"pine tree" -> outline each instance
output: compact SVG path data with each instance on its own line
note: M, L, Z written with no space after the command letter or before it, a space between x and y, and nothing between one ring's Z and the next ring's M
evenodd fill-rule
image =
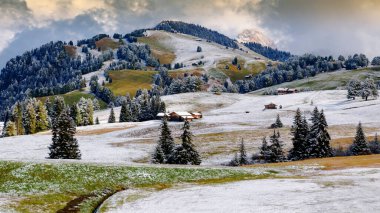
M317 138L319 133L319 123L320 115L319 111L317 107L315 107L312 113L312 117L310 119L311 123L310 130L308 137L307 148L307 157L309 158L313 158L318 157L319 150Z
M100 118L96 117L96 121L95 122L97 125L100 124L99 119Z
M39 132L47 130L49 127L48 113L45 106L41 101L37 101L36 112L37 117L36 118L36 132Z
M162 120L161 129L161 134L159 138L158 145L162 147L161 148L164 154L166 162L168 160L172 153L175 146L174 140L171 134L171 132L168 125L167 118L168 117L164 117Z
M380 154L380 142L379 142L377 133L376 132L374 139L374 140L369 143L369 146L371 153L376 154Z
M283 162L285 159L285 157L283 149L283 142L279 140L279 135L275 130L273 134L270 138L271 145L269 146L270 150L270 153L269 162Z
M237 153L235 153L234 157L228 164L228 166L240 166L239 162L239 158Z
M6 137L16 136L17 135L15 123L11 121L8 121L5 125L3 132L3 136Z
M51 114L52 123L55 124L53 123L57 120L61 113L65 108L65 102L63 98L64 97L58 96L57 95L54 99L52 106L52 116Z
M201 160L200 156L192 142L192 136L193 136L190 130L190 125L189 121L185 121L184 125L182 129L183 130L183 134L181 135L182 143L181 145L175 147L170 157L169 158L168 162L174 164L186 164L199 165L201 164Z
M119 122L128 122L128 114L127 103L128 102L124 101L123 102L121 105L121 109L119 118Z
M244 141L242 138L241 142L239 152L240 150L239 163L241 165L247 165L249 163L245 148Z
M159 164L165 163L165 155L160 145L158 144L156 147L152 156L152 163Z
M36 114L34 108L34 107L31 102L28 102L23 112L23 125L25 132L25 134L32 134L36 133Z
M366 137L362 128L362 124L360 122L357 127L356 135L352 145L350 147L350 151L352 154L353 155L366 155L371 154L370 150L367 143Z
M50 152L49 154L49 158L54 159L80 159L81 156L77 140L74 137L76 132L75 123L70 116L69 109L64 109L54 123L52 143L49 147Z
M300 160L305 159L308 157L307 148L308 143L307 139L309 131L308 124L305 117L302 117L302 114L299 108L298 108L296 112L291 130L292 139L293 145L293 147L289 152L288 160Z
M321 110L319 122L319 131L318 140L320 148L320 153L319 157L332 157L333 155L332 149L330 145L330 142L331 138L327 130L328 126L324 113L324 110Z
M14 107L12 115L14 123L16 127L16 134L19 135L23 135L25 133L23 125L22 120L23 111L22 106L20 102L17 102Z
M80 110L78 104L73 104L70 108L70 114L72 118L75 122L77 126L83 126L83 122L82 117L80 113Z
M260 148L260 157L264 162L268 162L270 158L271 154L270 151L270 147L269 147L267 142L266 137L263 137L262 144Z
M277 114L277 116L275 124L276 128L282 128L283 127L283 123L281 121L279 114Z
M108 123L115 123L115 119L116 121L115 116L114 110L112 107L110 113L108 120Z

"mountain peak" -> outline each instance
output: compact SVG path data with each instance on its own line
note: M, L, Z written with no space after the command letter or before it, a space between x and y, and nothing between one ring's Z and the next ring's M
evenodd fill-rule
M238 42L242 43L246 43L251 42L258 43L264 46L268 46L272 48L276 48L276 46L273 40L272 40L263 33L263 32L256 29L246 29L239 33L239 35L237 37Z

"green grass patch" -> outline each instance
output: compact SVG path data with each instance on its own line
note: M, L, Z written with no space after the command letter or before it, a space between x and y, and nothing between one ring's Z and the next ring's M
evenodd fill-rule
M245 60L239 59L238 61L238 65L232 65L232 59L230 60L226 60L220 61L217 65L217 69L224 73L224 74L230 78L232 82L239 80L245 79L245 76L251 75L254 76L260 73L267 68L264 62L256 62L248 64L246 64ZM241 70L237 69L239 64L241 66Z
M42 101L44 101L49 97L51 100L52 101L55 96L62 96L64 99L66 104L71 105L72 105L75 103L79 102L79 101L82 97L88 99L95 99L96 97L96 96L92 94L86 93L76 90L65 94L52 96L41 97L37 98ZM103 101L99 99L98 99L101 109L105 109L107 108L107 104Z
M63 207L74 198L84 196L98 192L100 193L106 189L112 191L118 190L122 187L133 188L141 187L142 188L162 189L170 187L174 184L185 183L218 183L241 180L261 178L261 175L253 174L245 170L230 169L186 168L135 167L121 166L106 166L89 164L71 163L50 164L48 163L27 163L0 161L0 192L3 197L8 197L15 201L7 207L11 210L15 210L19 212L55 212ZM99 198L95 196L95 200L90 200L83 204L84 209L92 209Z
M109 75L112 79L112 83L110 83L106 84L106 88L107 87L116 95L126 95L128 92L131 96L135 95L137 90L140 89L151 89L154 74L158 73L154 71L129 70L122 70L120 71L111 71L110 70Z

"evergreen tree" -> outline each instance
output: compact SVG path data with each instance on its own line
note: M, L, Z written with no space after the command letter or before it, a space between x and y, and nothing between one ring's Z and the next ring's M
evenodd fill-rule
M129 120L128 115L127 102L125 101L124 100L121 106L121 109L119 118L119 122L128 122Z
M281 121L279 114L277 114L277 116L275 124L276 128L282 128L283 127L283 123Z
M11 121L8 121L5 125L3 132L3 136L6 137L16 136L17 135L15 123Z
M379 143L377 132L374 139L374 140L369 143L369 146L371 153L376 154L380 154L380 141Z
M283 149L283 142L279 140L279 135L275 130L273 134L270 138L271 145L269 146L270 152L269 162L273 162L271 163L278 162L283 162L285 159L285 157Z
M36 132L39 132L47 130L49 127L48 113L45 106L41 101L37 101L36 112Z
M100 124L99 119L100 118L96 117L96 121L95 122L97 125Z
M152 163L159 164L165 163L165 155L160 145L158 144L156 147L152 156Z
M362 124L360 122L357 127L356 135L352 145L350 147L350 151L352 155L366 155L371 154L371 152L368 146L367 142L366 137L362 128Z
M161 148L164 154L165 160L166 161L167 161L172 153L175 146L174 140L171 134L171 132L168 125L167 118L168 117L164 117L162 120L161 129L161 133L159 138L158 145L162 147Z
M318 109L316 108L315 107L311 120L312 120L312 124L308 140L310 141L308 142L309 148L309 157L317 158L330 157L333 155L332 149L330 145L330 142L331 138L327 130L328 126L325 118L323 110L319 113Z
M75 122L77 126L83 126L82 115L81 117L79 106L78 108L78 104L73 104L70 108L70 114L72 118Z
M249 163L245 148L244 141L242 138L241 142L239 152L240 150L239 163L241 165L247 165Z
M261 160L263 160L265 162L269 162L270 157L271 155L270 151L270 147L269 147L267 142L266 137L263 137L262 144L260 148L260 156Z
M31 102L27 102L29 103L26 103L26 106L23 112L23 125L25 132L25 134L32 134L36 133L36 114L34 108L34 107Z
M51 119L53 124L58 118L63 110L65 109L65 102L63 98L64 97L58 96L57 95L54 99L52 106L52 114Z
M310 130L308 137L307 148L307 154L308 158L314 158L318 156L318 143L317 139L319 131L319 121L320 115L319 111L317 107L315 107L312 113L312 117L310 119L311 123Z
M296 112L291 130L292 139L293 147L289 152L288 160L300 160L305 159L308 157L307 148L308 143L307 139L309 131L308 124L305 117L302 117L302 114L299 108L298 108Z
M174 164L187 164L198 165L201 163L201 159L199 154L196 150L192 142L192 134L190 130L190 125L189 121L185 121L184 126L182 129L183 130L183 134L181 135L182 143L181 145L175 147L168 161L169 163Z
M239 162L239 158L237 153L235 153L234 157L228 164L228 166L240 166Z
M114 110L112 107L110 113L108 120L108 123L115 123L116 122L115 119L116 121L115 116Z
M69 109L64 109L54 123L52 143L49 147L50 152L49 154L49 158L54 159L80 159L81 156L77 140L74 137L76 132L75 123L70 116Z
M19 135L23 135L25 133L23 125L22 118L23 111L22 106L20 102L17 102L15 106L14 107L12 115L14 124L15 124L16 128L16 134Z

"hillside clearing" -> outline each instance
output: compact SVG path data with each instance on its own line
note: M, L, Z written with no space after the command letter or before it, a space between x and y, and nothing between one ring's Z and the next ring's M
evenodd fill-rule
M128 92L131 96L135 95L137 90L140 89L151 89L154 74L157 72L153 71L131 70L121 70L119 71L110 71L109 74L112 80L112 83L110 83L106 84L106 88L107 87L116 95L120 95L125 96Z
M245 60L241 59L238 60L238 65L232 65L231 61L233 60L232 59L228 60L222 60L216 64L216 68L222 72L230 78L232 82L234 82L238 80L244 80L246 76L250 76L248 75L254 76L262 72L266 68L266 64L263 62L255 62L248 64L247 64ZM239 64L241 66L241 70L237 69Z

